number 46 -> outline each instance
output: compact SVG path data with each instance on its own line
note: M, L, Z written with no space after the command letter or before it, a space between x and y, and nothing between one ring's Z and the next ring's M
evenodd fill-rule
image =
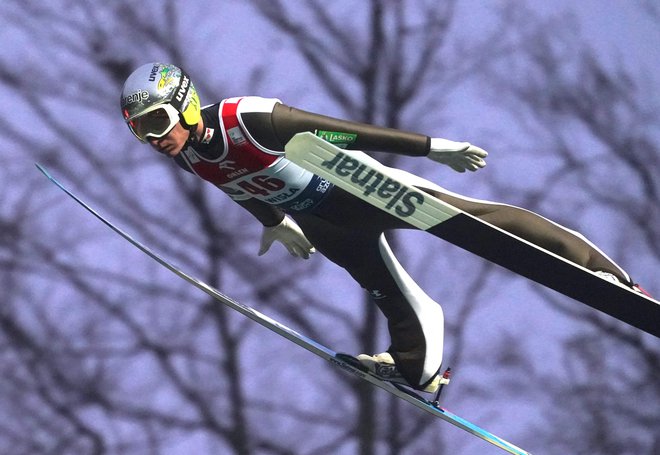
M241 188L252 195L259 195L266 196L273 192L279 191L285 187L285 183L279 179L262 175L254 176L250 181L245 180L238 183Z

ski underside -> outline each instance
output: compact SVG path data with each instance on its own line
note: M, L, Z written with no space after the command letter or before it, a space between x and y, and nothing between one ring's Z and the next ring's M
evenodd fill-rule
M423 230L488 260L655 336L660 338L660 302L635 291L625 285L611 282L583 267L469 214L418 189L422 187L436 188L445 191L432 183L408 173L385 166L362 152L342 149L308 132L296 134L286 146L286 158L302 167L326 179L348 192L406 222L412 227Z
M411 389L385 381L365 370L355 358L349 355L338 353L282 324L254 309L240 303L223 294L214 288L181 270L110 222L64 186L49 173L43 166L36 164L37 168L52 182L107 226L158 263L189 283L200 289L220 303L230 308L314 354L328 361L338 367L384 390L416 407L512 454L523 455L529 455L529 453L480 427L454 414L435 403L426 399Z

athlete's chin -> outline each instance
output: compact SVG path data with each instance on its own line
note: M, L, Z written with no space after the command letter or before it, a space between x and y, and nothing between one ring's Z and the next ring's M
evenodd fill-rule
M169 157L175 157L181 152L182 148L181 146L175 146L168 150L166 153Z
M154 146L154 149L159 153L170 157L174 157L178 155L181 151L183 147L175 144L165 144L167 145Z

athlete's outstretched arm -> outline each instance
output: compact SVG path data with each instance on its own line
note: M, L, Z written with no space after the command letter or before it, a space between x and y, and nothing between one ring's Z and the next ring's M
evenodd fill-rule
M425 135L414 133L362 123L338 119L301 110L282 104L276 104L270 117L270 125L273 134L282 148L295 134L305 131L316 132L320 130L341 133L347 133L351 136L347 148L368 151L381 151L411 156L426 156L435 161L449 166L458 172L475 171L485 166L484 158L488 155L484 150L467 142L457 142L439 138L431 138Z
M274 108L272 114L272 122L276 135L284 146L295 134L305 131L315 132L319 130L355 134L354 141L350 144L348 148L366 151L382 151L412 156L426 156L429 152L431 139L425 135L401 131L396 129L380 127L368 124L338 119L301 110L282 104L277 104Z

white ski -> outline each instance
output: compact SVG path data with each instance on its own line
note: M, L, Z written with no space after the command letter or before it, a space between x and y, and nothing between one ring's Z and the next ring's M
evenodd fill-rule
M349 355L339 354L317 342L289 328L254 309L239 303L223 294L214 288L181 270L167 261L150 249L110 222L65 187L48 172L43 166L36 164L37 168L50 180L68 195L107 226L126 240L163 266L183 279L200 289L219 302L240 313L254 321L335 365L431 414L444 420L512 454L521 455L530 455L528 452L504 440L420 396L413 391L387 382L364 370L356 359Z
M362 152L342 149L331 144L309 132L296 134L287 144L285 148L287 159L324 178L346 191L419 229L423 230L561 293L660 338L660 302L633 290L627 286L606 280L587 269L452 206L415 187L418 183L413 180L413 176L385 166Z

